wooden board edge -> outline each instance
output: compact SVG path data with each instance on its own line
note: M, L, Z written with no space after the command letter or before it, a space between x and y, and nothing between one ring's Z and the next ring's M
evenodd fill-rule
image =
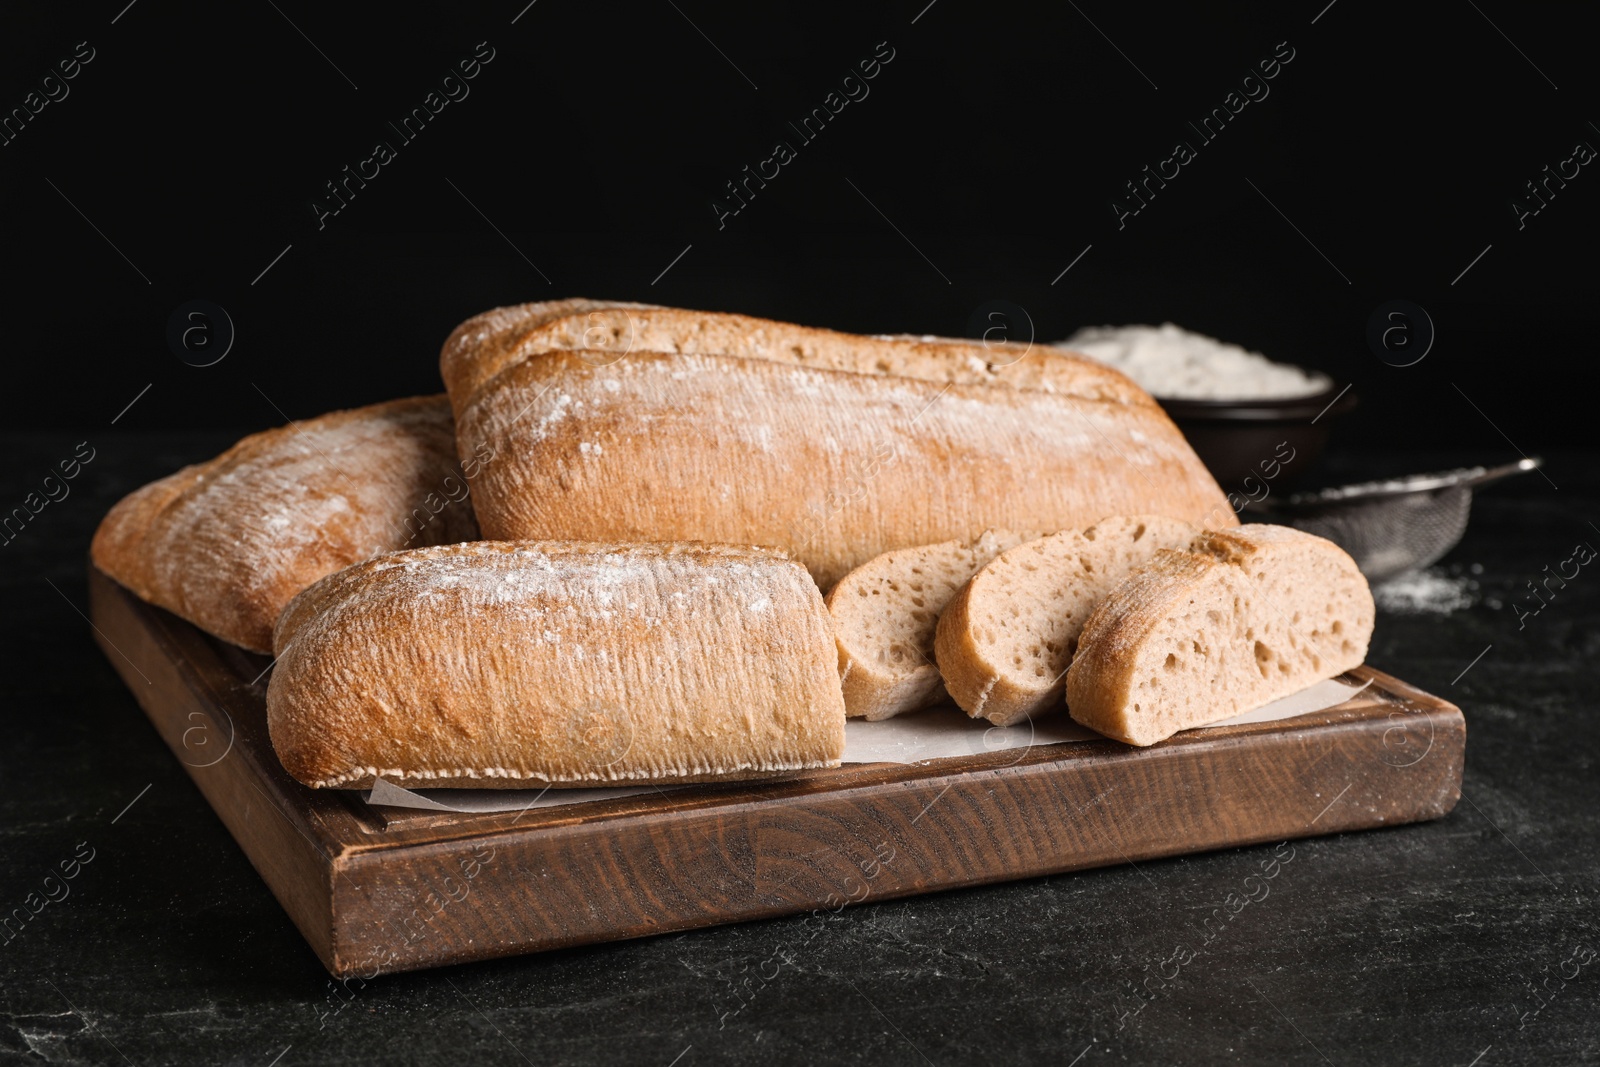
M650 796L630 797L566 807L472 815L403 811L398 821L352 845L352 853L414 847L450 833L464 838L488 837L519 825L522 829L557 830L576 823L615 818L631 818L658 813L672 816L704 806L790 802L814 794L830 794L897 782L906 783L966 773L981 774L1022 763L1041 764L1132 752L1131 747L1106 737L1087 741L1003 750L911 764L883 763L855 764L785 780L724 784L713 793L687 789ZM1372 684L1345 703L1292 719L1184 731L1154 746L1153 750L1216 742L1290 730L1318 729L1364 716L1381 716L1394 720L1433 708L1456 710L1454 706L1405 685L1396 693L1384 687L1394 679L1364 665L1346 673L1353 680ZM1397 742L1405 737L1403 730L1391 731ZM1419 695L1422 700L1411 700L1404 691Z
M1384 737L1397 727L1380 718L1283 731L1251 746L1223 736L1203 746L1177 746L1065 763L1019 764L977 776L964 772L912 781L888 781L841 796L570 825L523 836L514 831L419 846L409 852L402 872L380 855L352 853L342 859L351 876L336 885L334 948L328 969L337 977L370 975L833 909L852 904L1193 853L1428 820L1447 815L1459 798L1465 739L1465 720L1455 707L1441 703L1406 716L1404 728L1433 739L1423 756Z
M193 665L175 645L171 633L137 614L134 598L91 565L89 580L89 615L97 643L157 731L324 965L332 966L334 859L328 842L315 841L318 829L278 803L255 782L262 778L262 769L252 766L247 754L230 748L219 758L203 746L229 743L231 726L216 721L213 709L225 703L197 674Z

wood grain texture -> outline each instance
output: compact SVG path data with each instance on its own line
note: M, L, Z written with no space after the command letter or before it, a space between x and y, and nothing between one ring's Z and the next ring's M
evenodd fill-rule
M1439 818L1459 799L1466 726L1458 708L1367 667L1350 673L1369 687L1340 707L1290 720L1188 732L1143 750L1107 740L1013 750L911 765L849 765L781 783L699 787L553 809L475 815L367 808L355 794L302 788L283 771L267 743L262 672L270 661L217 641L90 570L91 614L104 652L330 972L343 977L399 971L836 907L858 902L1213 849Z

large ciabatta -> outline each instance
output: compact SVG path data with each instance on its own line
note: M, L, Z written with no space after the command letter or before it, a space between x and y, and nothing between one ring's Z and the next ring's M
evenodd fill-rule
M627 312L654 309L653 305L574 298L495 308L470 317L454 329L442 347L439 367L454 405L459 407L470 393L505 367L533 352L555 348L583 348L596 354L590 358L600 360L627 349L632 342L626 331L619 329L615 314L601 315L601 310ZM544 335L534 336L545 324L560 318L576 319L559 332L566 336L577 335L581 342L577 345L549 344ZM614 346L612 353L603 351Z
M1159 550L1185 547L1201 531L1189 522L1154 515L1110 517L1082 530L1068 530L1012 547L981 568L955 595L939 620L935 645L938 668L951 695L969 714L1003 726L1060 709L1066 675L1086 619L1105 595Z
M462 455L491 454L473 483L473 502L485 536L492 539L699 540L776 546L805 564L823 590L872 557L895 548L977 537L986 528L1051 530L1085 525L1109 514L1166 514L1192 521L1235 522L1221 492L1173 423L1146 396L1133 403L1059 392L797 366L772 360L635 351L604 364L584 352L553 351L520 359L499 372L461 408L456 431Z
M885 374L943 383L995 385L1050 392L1126 404L1156 407L1153 401L1127 377L1104 364L1053 348L946 338L864 336L741 315L579 299L498 308L468 320L451 333L441 352L441 372L457 416L497 377L521 361L551 350L581 351L589 364L605 365L631 352L716 354L864 374Z
M769 550L722 544L474 543L385 555L329 576L294 599L274 635L278 659L267 693L270 739L291 776L313 788L370 786L376 777L414 786L510 787L678 782L769 777L838 764L844 745L844 715L831 630L822 598L802 567Z
M878 720L932 706L946 697L934 658L934 635L939 616L952 595L998 553L1039 535L988 530L972 542L950 541L888 552L849 572L825 598L833 622L839 657L839 669L847 716Z
M111 509L96 532L91 551L95 566L139 596L226 640L257 652L269 652L277 616L292 597L325 575L382 552L468 540L477 537L463 466L457 463L451 411L444 396L393 401L324 415L246 437L220 456L139 488Z
M1186 552L1163 552L1105 599L1085 626L1067 682L1068 709L1076 722L1134 745L1151 745L1181 730L1232 717L1362 664L1375 620L1369 585L1349 555L1329 541L1286 527L1248 524L1234 530L1207 532Z

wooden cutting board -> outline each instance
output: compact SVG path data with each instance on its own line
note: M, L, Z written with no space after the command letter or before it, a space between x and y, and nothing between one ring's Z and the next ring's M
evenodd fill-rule
M245 653L140 600L91 567L89 600L98 642L171 748L332 975L343 977L399 971L817 910L952 888L1195 852L1438 818L1459 800L1466 726L1457 707L1365 666L1347 678L1373 684L1341 706L1290 720L1189 731L1145 750L1106 740L1017 749L910 764L852 765L781 783L690 787L626 798L510 813L462 814L367 806L357 792L308 790L287 776L269 745L265 719L267 657Z

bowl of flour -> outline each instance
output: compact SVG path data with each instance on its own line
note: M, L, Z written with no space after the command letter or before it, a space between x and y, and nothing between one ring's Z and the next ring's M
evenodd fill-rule
M1087 327L1054 346L1081 354L1121 370L1153 396L1184 433L1204 463L1238 507L1263 499L1303 475L1325 448L1332 421L1355 406L1355 396L1321 372L1275 361L1241 347L1167 323L1157 326L1146 325Z

